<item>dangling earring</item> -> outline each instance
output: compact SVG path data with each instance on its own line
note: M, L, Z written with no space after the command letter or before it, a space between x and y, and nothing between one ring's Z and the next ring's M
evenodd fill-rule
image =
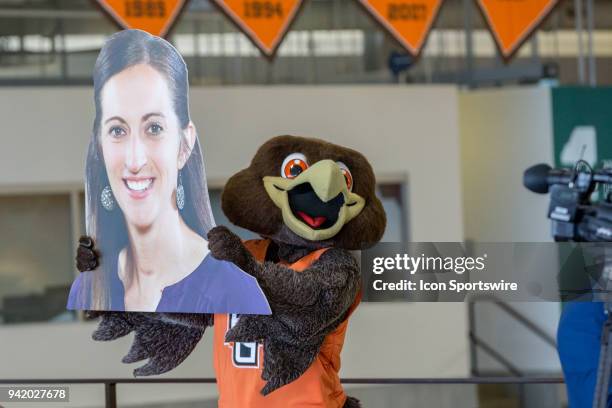
M101 195L101 201L103 208L109 212L113 210L115 206L115 202L113 194L110 186L108 185L102 190Z
M176 204L178 209L181 210L184 208L185 202L185 193L184 188L182 182L181 173L179 170L178 178L178 182L176 192Z

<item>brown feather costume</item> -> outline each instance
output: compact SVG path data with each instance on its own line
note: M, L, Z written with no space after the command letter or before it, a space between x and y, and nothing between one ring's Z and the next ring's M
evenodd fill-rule
M238 237L225 227L215 227L208 232L209 249L215 258L231 261L258 280L268 299L273 312L271 316L244 315L227 334L226 341L252 342L258 341L264 344L263 379L268 382L261 392L265 395L298 378L313 362L326 335L333 331L344 319L361 286L359 267L349 250L368 248L378 242L385 229L386 219L382 205L375 195L375 178L371 167L363 155L353 150L316 139L281 135L263 144L255 155L249 167L232 176L223 191L222 200L223 211L231 222L272 240L264 263L257 262ZM166 372L176 367L192 352L207 327L213 324L213 315L94 312L92 316L102 315L102 321L93 335L94 340L112 340L135 331L134 343L122 362L130 363L149 358L148 364L135 370L134 375L151 375ZM97 264L98 256L90 238L84 237L77 252L77 267L81 270L92 270ZM306 270L299 274L278 262L291 262L318 248L330 248ZM297 152L309 163L308 169L297 169L282 165ZM349 397L344 407L358 407L358 401ZM343 179L337 183L339 167L349 169L350 173L342 172ZM278 177L285 170L285 176Z

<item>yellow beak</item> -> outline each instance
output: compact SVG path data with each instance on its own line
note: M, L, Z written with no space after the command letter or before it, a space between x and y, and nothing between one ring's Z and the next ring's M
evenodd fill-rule
M365 200L357 194L349 191L342 171L338 165L332 160L323 160L315 163L296 177L291 179L280 177L267 176L263 178L264 188L277 207L281 209L284 223L295 233L303 238L314 241L329 239L337 234L342 228L347 223L361 212L365 204ZM343 204L339 209L337 221L331 227L320 229L313 228L296 217L289 203L289 193L294 187L308 182L323 206L341 194L343 198Z

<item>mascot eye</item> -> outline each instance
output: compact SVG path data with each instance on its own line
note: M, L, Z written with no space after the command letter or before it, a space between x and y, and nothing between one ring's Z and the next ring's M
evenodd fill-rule
M353 178L348 166L342 162L337 162L337 163L341 170L346 182L348 190L351 191L353 186Z
M282 164L281 171L281 175L283 178L287 178L291 179L296 177L308 168L306 158L303 154L299 153L292 153L285 158Z

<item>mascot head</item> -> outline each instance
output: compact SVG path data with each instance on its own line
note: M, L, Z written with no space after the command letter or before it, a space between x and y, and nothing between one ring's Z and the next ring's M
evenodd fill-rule
M223 191L222 200L223 211L232 223L267 237L293 244L304 244L313 243L349 249L364 249L379 241L385 229L386 219L381 203L375 195L375 179L372 168L363 155L356 151L317 139L292 136L280 136L271 139L261 146L248 167L231 177Z

